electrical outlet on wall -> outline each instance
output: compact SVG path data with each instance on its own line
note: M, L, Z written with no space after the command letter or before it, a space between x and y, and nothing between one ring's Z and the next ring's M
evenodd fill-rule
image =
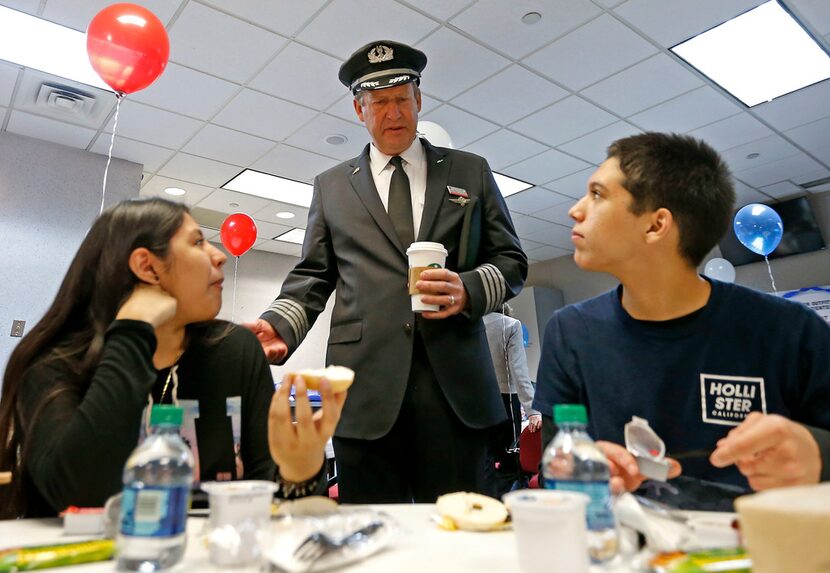
M10 336L13 337L22 337L24 332L25 324L25 320L13 320Z

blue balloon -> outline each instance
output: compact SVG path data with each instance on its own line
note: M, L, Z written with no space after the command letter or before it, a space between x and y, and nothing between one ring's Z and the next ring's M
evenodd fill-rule
M783 234L783 225L782 220L778 213L767 205L753 203L742 207L735 216L733 226L737 238L745 247L757 254L765 256L774 251L780 242Z

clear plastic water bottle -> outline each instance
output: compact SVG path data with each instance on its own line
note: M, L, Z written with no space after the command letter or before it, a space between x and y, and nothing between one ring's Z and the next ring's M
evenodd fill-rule
M193 479L194 460L191 452L179 435L184 410L176 406L157 405L152 407L149 434L128 458L123 475L124 484L119 532L117 540L118 570L152 572L171 567L182 559L186 545L185 529Z
M619 543L609 483L610 475L609 466L605 456L586 431L587 417L585 406L577 404L563 404L554 406L553 415L559 431L544 451L542 467L545 488L579 492L587 494L590 500L586 510L590 559L595 563L603 563L612 560L618 552Z

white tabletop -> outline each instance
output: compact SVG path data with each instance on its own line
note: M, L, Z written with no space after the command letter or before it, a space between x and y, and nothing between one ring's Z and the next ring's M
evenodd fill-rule
M404 532L387 548L365 560L338 570L346 572L376 573L402 573L412 571L426 571L430 573L498 572L507 573L518 571L518 559L513 530L480 533L442 530L429 518L436 511L433 504L395 505L367 506L387 513L400 523ZM84 538L63 536L60 519L31 519L15 521L0 521L0 549L17 546L79 541ZM225 569L214 567L209 563L207 550L200 538L205 519L192 517L188 521L189 540L184 561L171 571L232 571L238 573L260 570L256 567ZM116 565L111 561L73 566L58 570L70 573L113 571ZM629 569L621 568L614 573L626 573Z

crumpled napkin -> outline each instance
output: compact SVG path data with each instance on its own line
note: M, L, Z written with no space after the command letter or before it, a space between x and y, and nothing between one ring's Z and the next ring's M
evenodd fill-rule
M302 517L292 516L270 523L261 540L261 548L264 557L279 568L290 573L329 570L364 559L376 553L393 543L402 534L402 528L392 517L385 513L372 510L344 510L324 516ZM340 539L374 521L381 521L384 525L365 540L339 549L319 559L313 563L298 561L294 556L294 552L309 535L318 531L325 533L334 539Z

